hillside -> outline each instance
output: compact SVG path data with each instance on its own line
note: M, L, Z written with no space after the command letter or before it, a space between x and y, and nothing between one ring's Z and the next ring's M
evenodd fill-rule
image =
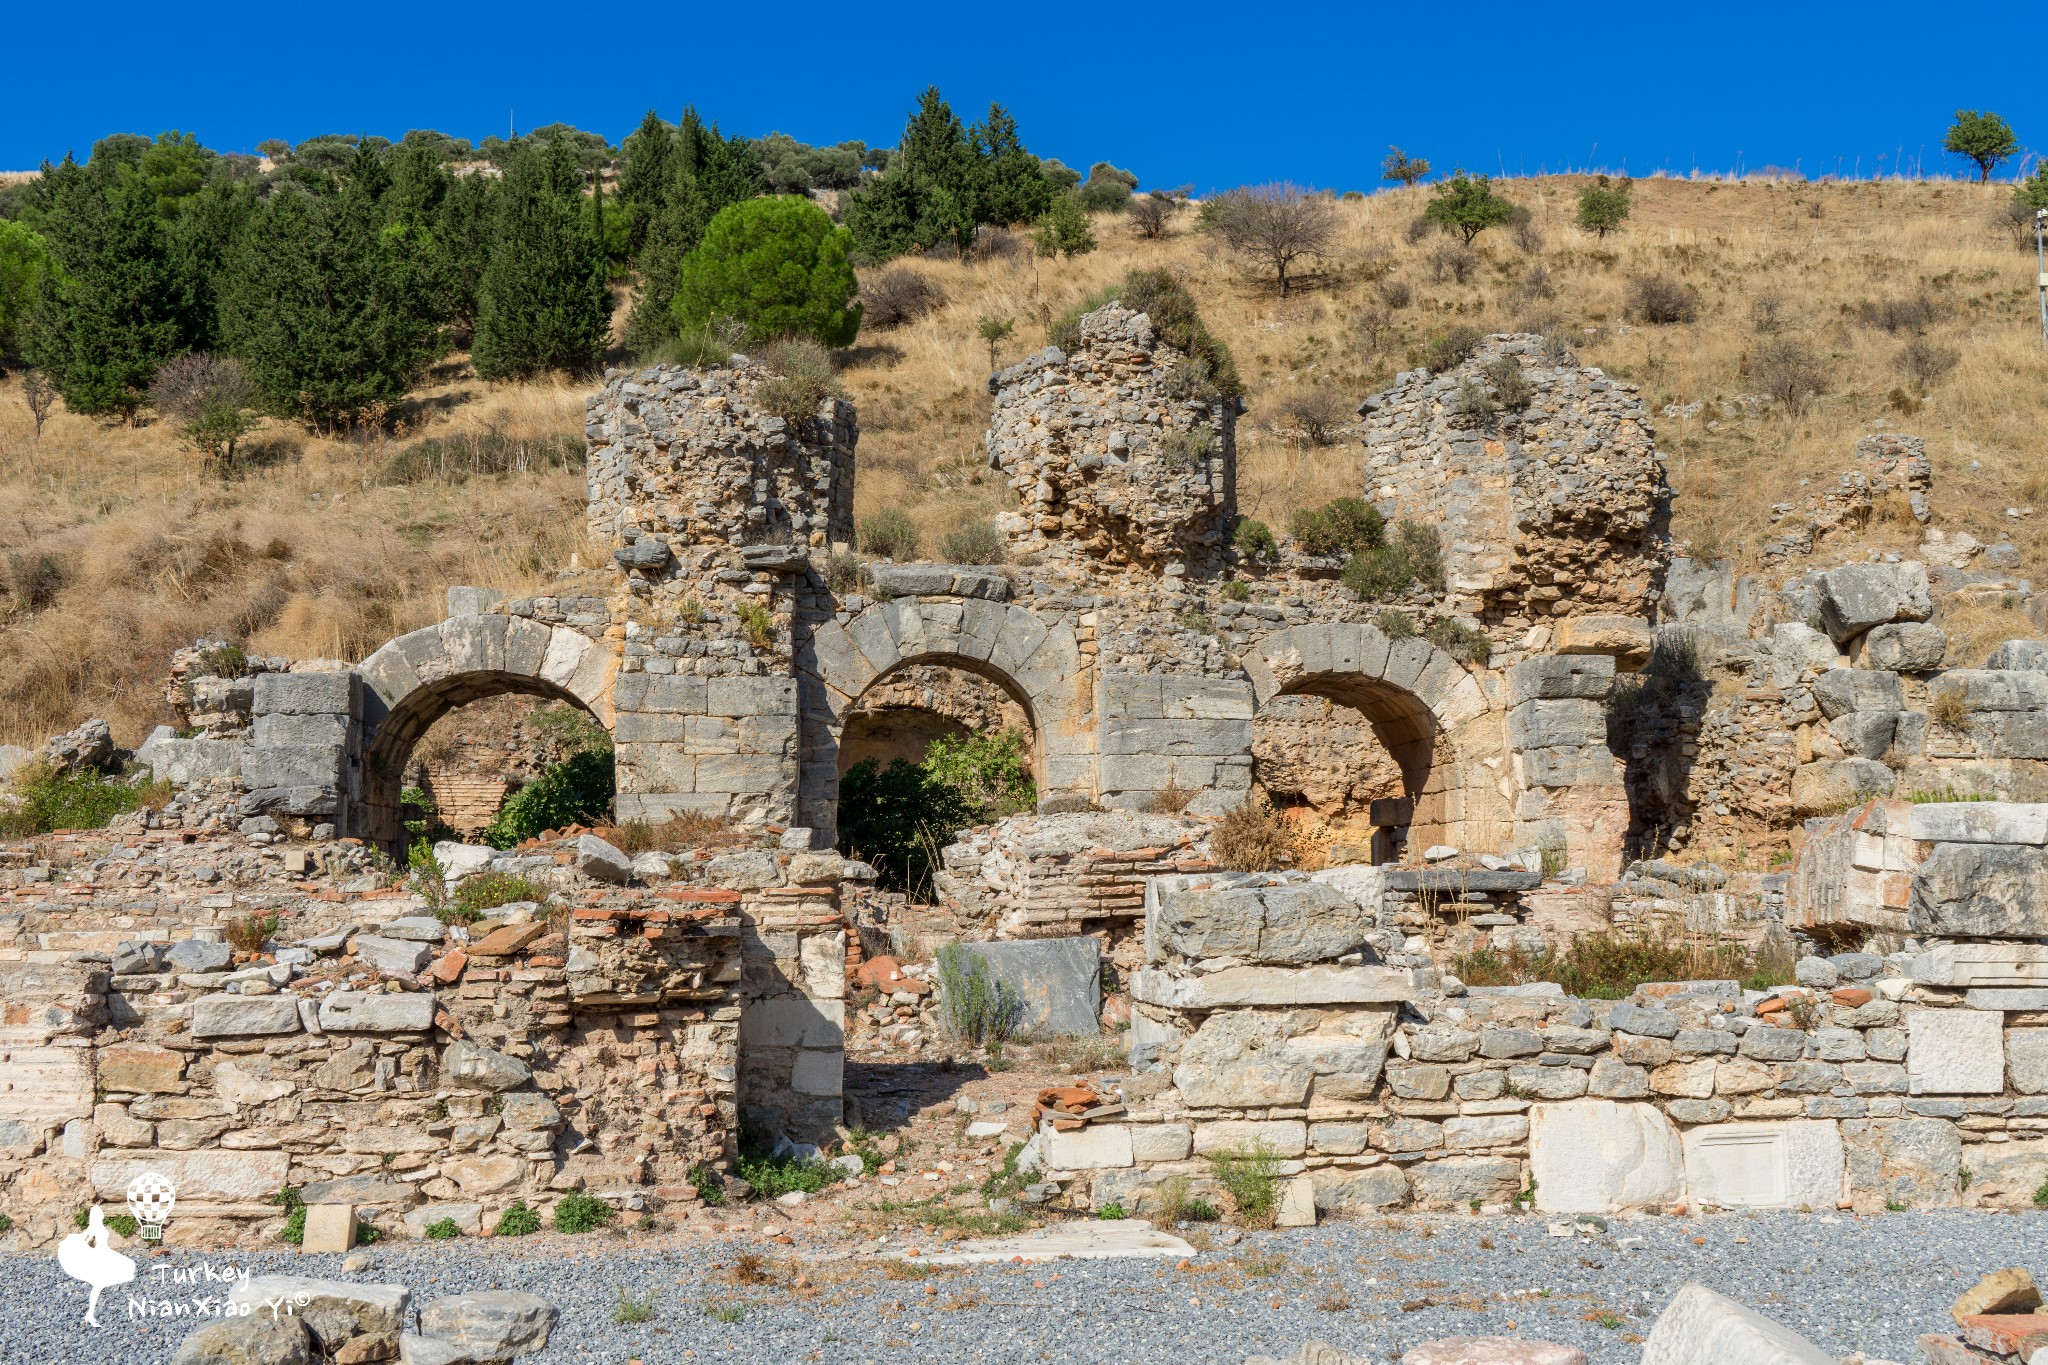
M1820 184L1639 181L1629 224L1603 242L1570 226L1580 179L1557 177L1505 183L1529 223L1484 232L1466 257L1447 236L1408 234L1430 191L1422 187L1341 203L1341 243L1284 297L1181 212L1163 241L1141 240L1122 216L1095 220L1100 250L1071 260L1036 260L1025 249L973 262L910 260L946 297L932 312L894 327L867 326L842 367L863 424L858 511L906 507L934 546L941 531L998 509L998 492L981 458L989 351L975 329L983 316L1015 319L999 364L1035 350L1062 309L1138 267L1164 267L1185 278L1245 376L1249 413L1240 428L1239 487L1244 512L1282 527L1293 509L1359 490L1356 439L1340 424L1312 439L1300 417L1320 410L1345 424L1357 403L1456 326L1561 332L1585 361L1642 384L1678 494L1674 533L1696 550L1754 563L1771 534L1772 508L1832 483L1859 435L1887 428L1924 434L1934 466L1936 525L1992 542L2009 533L2028 573L2040 564L2048 470L2041 444L2048 380L2034 308L2033 261L1998 220L2010 190L1948 182ZM167 715L159 690L169 651L203 634L240 641L252 652L357 658L391 635L437 618L449 581L532 588L580 551L582 484L577 449L586 385L484 385L457 358L439 365L389 432L367 440L329 440L272 419L256 439L264 457L232 482L212 478L163 426L123 427L58 412L37 442L15 377L0 383L0 742L33 742L90 714L106 715L125 744ZM1789 340L1808 351L1824 384L1802 411L1741 400L1761 387L1749 361ZM509 451L520 471L458 479L406 452L432 439L447 451ZM1667 276L1692 302L1693 321L1647 322L1630 295L1643 276ZM1917 543L1918 527L1880 521L1868 543L1901 550ZM2021 619L1981 622L1983 639L2040 633Z

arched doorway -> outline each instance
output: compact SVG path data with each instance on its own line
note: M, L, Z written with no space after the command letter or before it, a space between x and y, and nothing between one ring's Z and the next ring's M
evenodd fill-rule
M402 860L405 852L404 814L401 805L407 759L428 728L457 707L505 693L538 697L579 706L610 732L614 722L610 690L617 662L608 649L576 631L503 615L456 616L387 643L356 669L367 686L361 744L362 765L348 828Z
M1361 715L1399 771L1402 797L1374 815L1374 823L1395 834L1379 842L1382 858L1398 843L1418 851L1436 843L1487 852L1505 839L1510 823L1506 799L1485 760L1503 752L1498 723L1488 724L1490 706L1477 678L1450 656L1420 637L1393 639L1364 622L1293 627L1259 641L1244 662L1261 711L1279 697L1318 696Z

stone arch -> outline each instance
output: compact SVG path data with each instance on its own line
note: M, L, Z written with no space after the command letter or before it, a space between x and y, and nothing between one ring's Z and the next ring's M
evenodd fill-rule
M371 842L395 849L403 840L399 801L405 756L428 727L454 707L492 695L514 693L542 696L583 706L610 731L615 725L612 691L618 657L600 642L572 629L499 614L456 616L385 643L356 669L364 684L364 712L360 743L362 767L349 828Z
M847 622L825 622L799 647L797 663L804 690L804 759L800 797L801 818L817 828L836 828L838 740L852 707L873 683L911 664L934 664L958 668L996 683L1023 707L1034 731L1036 775L1041 797L1068 792L1088 793L1092 778L1092 686L1074 630L1062 624L1048 626L1028 609L978 598L905 597L869 606Z
M1486 852L1507 837L1512 818L1500 784L1505 770L1500 724L1479 677L1422 637L1392 639L1368 623L1332 623L1291 627L1264 638L1247 652L1244 663L1258 707L1281 695L1313 692L1363 713L1401 769L1412 805L1411 838L1421 845L1441 842Z

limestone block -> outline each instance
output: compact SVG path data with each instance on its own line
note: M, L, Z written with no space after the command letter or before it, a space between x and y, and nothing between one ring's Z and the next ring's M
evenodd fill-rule
M807 1049L798 1052L791 1071L790 1086L795 1093L807 1095L840 1095L843 1089L844 1053L838 1049Z
M1407 968L1316 966L1298 968L1272 967L1236 967L1187 977L1148 967L1132 974L1131 995L1139 1002L1179 1010L1206 1010L1266 1006L1295 1006L1349 1004L1398 1004L1416 998L1412 972Z
M1282 1182L1275 1222L1278 1227L1311 1227L1315 1225L1317 1209L1314 1181L1304 1173Z
M441 1083L451 1088L495 1093L512 1089L531 1079L531 1072L525 1062L465 1040L457 1039L450 1042L441 1057Z
M1716 1063L1711 1057L1689 1062L1673 1062L1657 1068L1650 1075L1651 1090L1660 1095L1693 1099L1707 1099L1712 1097Z
M1959 843L2048 845L2048 803L1988 801L1913 804L1909 811L1907 833L1914 840L1935 843Z
M2035 1012L2048 1011L2048 987L2019 989L1995 988L1973 988L1967 993L1966 1004L1972 1010Z
M305 1210L304 1235L300 1248L301 1254L346 1253L355 1245L357 1226L355 1210L350 1204L308 1204Z
M1129 1124L1132 1160L1139 1165L1182 1161L1188 1158L1192 1149L1192 1131L1186 1123Z
M1648 621L1643 618L1617 615L1572 616L1556 622L1553 647L1560 656L1609 656L1632 670L1648 663L1654 643L1654 634Z
M1525 701L1509 712L1508 733L1511 746L1519 750L1605 745L1607 735L1605 710L1597 701L1579 699Z
M1788 688L1797 684L1807 670L1823 672L1837 666L1840 657L1833 642L1823 633L1799 623L1779 623L1772 628L1772 680L1779 688Z
M1835 668L1823 673L1813 683L1814 697L1825 717L1833 719L1852 712L1897 712L1904 709L1903 691L1897 674L1875 669Z
M383 972L416 974L434 955L426 944L360 933L353 939L352 950L361 961Z
M1997 1013L1968 1009L1906 1010L1908 1042L1907 1066L1912 1094L1998 1094L2004 1090L2003 1017Z
M99 1087L110 1092L177 1093L184 1090L183 1073L186 1054L144 1044L119 1044L98 1050L94 1058Z
M1828 722L1828 730L1844 752L1852 757L1873 760L1881 758L1892 749L1901 713L1886 711L1858 711L1837 716Z
M1895 621L1926 621L1933 611L1925 564L1909 561L1896 564L1852 564L1828 571L1819 576L1819 607L1825 629L1839 644L1871 627Z
M221 994L204 996L192 1002L191 1033L197 1039L225 1037L290 1034L300 1032L301 1025L296 997L288 995L251 996Z
M1837 812L1860 801L1890 793L1896 785L1897 775L1885 764L1874 759L1858 757L1838 760L1822 760L1801 765L1793 772L1792 799L1794 813L1804 816Z
M1575 1347L1514 1337L1457 1337L1425 1342L1403 1353L1399 1365L1586 1365L1587 1358L1584 1352ZM1305 1356L1285 1365L1326 1365L1323 1361ZM1348 1365L1343 1361L1333 1361L1327 1365ZM1262 1365L1256 1359L1248 1365Z
M1575 698L1599 700L1612 691L1615 672L1613 656L1604 652L1564 652L1559 655L1533 657L1515 665L1509 671L1510 694L1515 702Z
M585 834L578 837L572 849L574 864L579 872L594 879L622 885L632 879L632 861L630 857L604 839L592 834Z
M1130 1124L1093 1123L1073 1131L1061 1132L1048 1125L1043 1126L1037 1138L1046 1167L1056 1170L1110 1169L1130 1167L1134 1161L1134 1148Z
M268 672L257 674L254 679L253 708L255 715L326 715L361 716L357 679L350 671L320 673L288 673Z
M1588 1094L1598 1098L1617 1099L1646 1098L1649 1093L1649 1073L1643 1067L1628 1065L1612 1057L1600 1057L1589 1073Z
M1939 678L1938 692L1955 694L1971 712L2024 712L2048 709L2048 673L1962 669L1949 669Z
M205 1325L191 1332L180 1343L170 1365L307 1365L311 1358L307 1326L298 1316L289 1314L273 1318L268 1312L237 1316Z
M418 1194L413 1186L378 1175L359 1175L309 1183L300 1190L301 1198L308 1204L347 1204L358 1208L395 1205L402 1206L410 1205Z
M2048 1095L2048 1028L2023 1028L2009 1031L2006 1035L2006 1062L2013 1090L2024 1095Z
M1020 1001L1019 1031L1033 1036L1094 1035L1100 1030L1101 942L1093 935L1062 938L964 944L960 950L983 964L990 982L1007 984Z
M1863 659L1873 668L1898 672L1923 672L1940 668L1946 650L1947 634L1940 628L1927 623L1908 622L1881 625L1869 630L1863 641Z
M554 1306L532 1294L509 1290L451 1295L424 1304L419 1316L420 1333L429 1339L448 1342L460 1347L472 1360L497 1361L534 1353L546 1347L558 1315Z
M2002 643L1991 652L1984 665L1986 669L2001 670L2048 671L2048 641L2034 640L2009 640Z
M94 1191L102 1198L124 1199L127 1186L140 1175L152 1172L172 1182L180 1202L250 1202L270 1199L286 1183L290 1164L289 1153L272 1150L199 1150L178 1152L151 1151L143 1155L104 1157L91 1163L90 1178Z
M1722 1208L1807 1208L1817 1211L1832 1210L1841 1193L1845 1159L1839 1128L1833 1121L1791 1120L1774 1122L1736 1122L1691 1128L1683 1136L1685 1175L1692 1200Z
M283 1097L299 1089L299 1084L294 1080L266 1075L260 1068L264 1065L259 1061L221 1060L213 1069L213 1088L221 1098L235 1104L263 1104Z
M1959 1175L1962 1164L1961 1132L1952 1121L1933 1118L1847 1119L1840 1124L1850 1176L1850 1195L1857 1213L1880 1212L1895 1202L1911 1208L1954 1207L1959 1201Z
M1608 1212L1619 1209L1664 1206L1675 1202L1683 1195L1684 1161L1678 1135L1668 1119L1653 1106L1620 1104L1604 1100L1582 1100L1561 1104L1537 1104L1529 1113L1530 1168L1536 1183L1537 1207L1547 1212Z
M1190 960L1229 955L1253 963L1302 964L1331 959L1357 948L1376 920L1372 912L1327 884L1305 883L1217 890L1160 890L1147 915L1148 940Z
M405 1211L402 1221L408 1235L417 1238L425 1238L427 1229L443 1221L453 1221L463 1236L480 1236L483 1232L483 1205L471 1202L429 1204Z
M1914 874L1907 927L1916 934L1989 938L2048 937L2048 848L1999 844L1939 843Z
M444 1173L456 1183L463 1193L475 1196L502 1192L518 1185L525 1175L525 1163L517 1157L506 1155L492 1155L459 1158L444 1165Z
M1406 1170L1417 1207L1465 1211L1475 1200L1482 1204L1508 1204L1523 1189L1521 1161L1510 1157L1452 1157L1410 1165Z
M1262 1144L1278 1157L1293 1158L1305 1155L1307 1140L1307 1124L1298 1120L1217 1120L1197 1123L1194 1128L1193 1149L1196 1156L1207 1156L1223 1153L1250 1153Z
M1370 1139L1371 1125L1362 1122L1321 1122L1311 1124L1309 1130L1309 1146L1317 1153L1323 1155L1355 1155L1364 1151Z
M1530 1129L1529 1119L1522 1115L1484 1115L1447 1118L1442 1125L1443 1146L1452 1150L1475 1149L1516 1144L1527 1139Z
M1399 1205L1409 1197L1409 1181L1402 1169L1390 1163L1361 1169L1346 1167L1321 1167L1310 1172L1317 1211L1325 1214L1342 1215L1362 1215Z
M1683 1287L1662 1312L1643 1346L1642 1365L1803 1365L1837 1365L1837 1358L1794 1332L1694 1282Z
M1972 1146L1968 1164L1972 1175L1970 1194L1973 1203L1983 1206L2017 1209L2028 1212L2036 1210L2034 1196L2048 1181L2048 1138L1997 1144L1987 1143Z
M322 998L319 1013L320 1028L327 1032L427 1032L433 1028L436 1006L435 997L425 992L394 994L342 990Z
M844 1039L844 1002L840 1000L810 1000L799 997L779 997L750 1004L741 1015L740 1040L743 1047L793 1047L826 1048L842 1046Z
M1174 1074L1174 1084L1188 1104L1203 1107L1294 1106L1304 1103L1316 1072L1310 1060L1288 1048L1295 1022L1286 1015L1248 1012L1220 1012L1209 1015L1193 1036L1183 1043Z
M1372 1136L1372 1146L1379 1150L1397 1154L1433 1150L1444 1146L1443 1126L1427 1120L1411 1118L1396 1118L1375 1127Z

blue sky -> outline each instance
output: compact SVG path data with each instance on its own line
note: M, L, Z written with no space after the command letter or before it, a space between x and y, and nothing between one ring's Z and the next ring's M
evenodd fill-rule
M1960 172L1939 144L1953 109L1978 106L2003 112L2028 147L2048 150L2048 87L2039 66L2048 8L1996 0L1956 9L1888 3L1558 4L1222 4L835 6L772 4L451 7L374 2L343 7L218 4L188 15L122 2L83 10L33 4L9 20L14 54L0 88L0 169L24 169L116 131L190 130L219 150L248 150L265 138L432 128L473 139L560 120L620 139L650 106L673 119L687 100L730 132L892 144L919 89L936 82L962 116L977 117L992 98L1010 106L1031 149L1081 167L1103 158L1136 171L1145 185L1212 187L1283 178L1326 188L1372 188L1389 142L1448 167L1514 173L1592 166L1637 173L1797 164L1809 173L1913 167Z

